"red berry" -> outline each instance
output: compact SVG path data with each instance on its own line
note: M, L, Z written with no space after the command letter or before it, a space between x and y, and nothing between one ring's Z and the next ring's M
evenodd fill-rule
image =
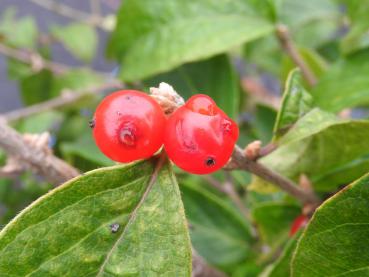
M195 95L188 100L185 105L179 108L172 114L167 123L164 138L164 147L170 159L179 167L186 171L196 174L207 174L215 171L223 167L228 161L233 151L239 132L237 124L226 115L216 104L211 98L205 95Z
M93 122L89 125L93 128L93 134L97 145L104 154L113 160L120 162L129 162L140 159L148 158L154 154L163 144L163 137L166 121L165 115L158 103L145 93L133 90L122 90L114 93L106 97L99 105L96 110Z
M290 231L289 236L291 237L298 231L302 228L304 228L307 224L309 220L309 218L307 216L303 215L299 215L293 222Z

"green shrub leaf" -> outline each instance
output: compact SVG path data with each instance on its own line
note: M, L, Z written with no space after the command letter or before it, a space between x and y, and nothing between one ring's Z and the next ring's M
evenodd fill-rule
M167 71L184 63L207 58L226 51L233 47L238 46L246 42L256 39L272 32L273 26L259 15L243 0L230 1L226 0L205 0L201 1L173 0L156 1L146 0L126 0L123 4L118 14L117 26L108 47L108 55L118 57L122 62L121 78L126 81L134 81Z
M134 275L157 276L191 276L191 250L184 212L177 184L169 164L160 159L153 159L123 166L98 169L68 182L42 197L22 212L0 232L0 276L120 276Z
M302 79L301 73L298 69L294 69L296 70L291 71L289 75L286 83L285 90L283 96L281 107L278 113L274 128L275 139L277 139L293 125L297 120L308 112L312 107L312 99L311 95L307 92L301 83Z
M369 175L367 175L345 188L320 206L317 210L298 244L292 263L292 277L310 277L344 276L346 277L367 276L369 272L369 198Z
M314 109L300 119L290 131L285 136L280 139L278 149L260 160L263 164L284 175L297 181L299 178L300 174L305 174L312 180L314 185L317 190L326 191L333 189L342 184L349 183L356 179L368 170L361 163L369 155L369 142L367 138L369 135L369 121L365 120L338 120L334 115ZM334 178L339 170L344 170L346 174L341 174L342 179ZM356 165L360 166L358 169Z
M76 57L80 59L85 62L89 62L93 59L96 52L98 41L96 30L92 27L88 25L79 23L73 23L64 27L58 26L54 26L51 30L52 35L62 42L66 49L67 49Z
M202 256L210 263L223 268L227 269L242 261L251 254L251 249L250 244L252 240L249 227L235 211L229 207L226 202L217 196L203 189L196 187L194 184L181 184L181 190L183 193L183 200L188 218L190 223L190 230L192 243L197 251Z
M341 111L342 109L369 104L369 80L368 76L369 68L369 63L365 62L369 59L369 50L367 49L347 57L340 60L330 67L330 68L322 77L316 87L311 91L314 98L314 104L325 110L335 112Z
M237 118L240 102L239 79L227 55L219 55L203 61L196 62L183 65L167 73L160 74L144 82L149 86L155 86L164 80L170 84L186 99L195 94L201 93L211 96L222 109L231 117L235 119Z

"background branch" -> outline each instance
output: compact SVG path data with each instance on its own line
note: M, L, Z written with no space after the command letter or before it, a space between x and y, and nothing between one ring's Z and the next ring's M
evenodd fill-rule
M311 191L303 189L293 182L285 177L274 171L255 161L249 159L244 155L243 151L240 147L236 145L233 153L231 162L229 165L228 169L242 169L248 171L273 184L279 187L288 193L292 196L300 200L303 204L310 203L319 203L319 200L315 194Z
M7 125L5 121L0 119L0 147L4 150L7 155L14 157L30 166L33 172L42 176L48 181L54 184L59 184L79 175L79 171L62 160L40 148L32 147L30 145L16 130Z
M301 71L303 76L310 86L314 86L317 82L316 78L314 74L307 64L305 62L303 58L300 54L298 50L292 40L288 29L287 26L283 25L278 25L276 29L277 38L278 38L282 47L295 64L299 67Z
M47 69L57 74L61 74L73 68L66 65L46 60L38 53L27 50L22 50L9 47L2 43L0 43L0 53L6 56L28 64L30 65L33 71L37 72L43 69Z
M105 26L104 25L104 19L101 17L96 15L92 15L88 13L78 10L57 1L49 0L28 0L31 2L44 8L62 16L83 22L89 25L90 25L101 28L101 29L106 30Z
M59 97L53 98L49 100L23 108L5 113L1 116L7 121L14 121L31 116L32 115L47 111L74 103L79 100L89 95L99 94L104 92L109 89L113 89L124 88L124 84L117 80L113 79L101 85L94 86L89 88L72 91L67 89L63 91Z

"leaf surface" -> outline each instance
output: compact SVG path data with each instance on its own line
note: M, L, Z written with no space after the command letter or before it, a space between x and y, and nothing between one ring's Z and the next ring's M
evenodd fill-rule
M221 108L231 117L236 120L239 108L240 100L239 80L237 74L231 64L230 59L227 55L219 55L203 61L185 64L169 72L158 75L145 81L146 86L155 86L164 80L170 84L186 99L195 94L206 94L212 97L217 104Z
M252 241L249 226L234 210L230 208L224 200L217 196L193 185L194 184L181 184L181 190L183 194L183 200L190 225L190 229L191 239L194 247L200 255L204 257L211 264L227 269L232 269L232 266L242 261L251 254L251 249L250 245Z
M224 0L203 0L199 1L175 0L152 1L148 0L129 0L124 2L118 14L117 26L108 47L108 55L118 57L122 62L121 78L126 81L134 81L167 71L185 63L207 58L219 54L244 43L261 37L273 31L273 26L254 11L247 1L239 0L232 1Z
M191 276L191 250L184 212L177 184L169 164L160 159L154 158L150 160L127 165L99 169L72 180L42 197L27 208L5 227L0 234L0 276L125 276L129 275L160 276Z
M316 211L312 219L297 246L292 263L292 276L315 277L343 276L347 277L368 276L369 272L369 176L367 175L345 188L322 204Z

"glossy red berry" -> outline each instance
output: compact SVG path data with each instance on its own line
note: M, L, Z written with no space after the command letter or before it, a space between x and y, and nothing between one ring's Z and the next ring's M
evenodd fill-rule
M289 235L291 237L298 231L302 228L304 228L307 224L309 220L309 218L305 215L298 215L300 216L296 217L292 224Z
M99 105L96 110L93 122L89 124L93 129L93 134L97 145L102 152L111 159L120 162L129 162L140 159L148 158L154 154L163 145L163 138L166 121L165 115L158 103L145 93L133 90L122 90L114 93L106 97Z
M215 171L223 167L228 161L232 153L239 134L238 125L224 113L209 96L199 94L192 97L187 101L185 105L179 108L170 116L165 130L164 141L164 147L170 159L179 167L188 172L196 174L207 174Z

